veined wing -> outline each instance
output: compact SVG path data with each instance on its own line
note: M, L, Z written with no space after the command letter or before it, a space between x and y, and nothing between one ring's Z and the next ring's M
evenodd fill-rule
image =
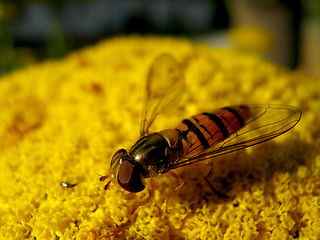
M185 87L184 75L182 69L180 65L171 55L167 54L162 54L157 57L151 66L147 80L146 95L142 117L140 133L142 137L143 136L148 134L149 127L152 125L158 114L163 113L167 111L171 108L176 106L181 97Z
M219 156L243 149L272 139L288 131L298 123L302 114L301 110L295 107L284 105L269 104L271 105L248 105L250 116L244 124L243 127L236 131L227 138L212 145L203 151L191 156L185 156L185 158L171 166L172 169L176 168L197 162L204 161L208 161L215 157Z

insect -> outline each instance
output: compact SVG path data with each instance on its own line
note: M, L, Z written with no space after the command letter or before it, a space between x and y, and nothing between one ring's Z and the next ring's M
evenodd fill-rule
M111 175L100 177L101 182L111 176L110 181L106 184L105 189L109 187L111 181L116 183L122 188L130 192L139 192L145 189L145 180L167 172L179 179L180 185L176 190L183 185L183 180L171 170L198 162L211 163L216 157L240 150L272 139L286 132L292 128L299 122L302 112L298 108L286 105L271 104L267 105L242 105L226 107L209 112L204 112L183 120L176 128L150 133L149 129L158 115L167 112L173 106L177 105L185 87L183 71L178 62L170 54L162 54L156 58L149 71L147 81L146 96L141 125L140 139L133 145L129 151L122 149L116 151L111 160Z
M78 184L72 184L65 182L61 182L60 185L65 188L72 188L76 186Z

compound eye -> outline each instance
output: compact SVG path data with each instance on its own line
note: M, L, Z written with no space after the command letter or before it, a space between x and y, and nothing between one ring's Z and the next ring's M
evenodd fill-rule
M112 158L111 163L111 165L109 166L111 166L123 156L126 155L126 151L125 149L121 149L117 151L116 151Z
M126 190L130 192L139 192L141 191L146 187L142 184L141 179L141 172L139 166L140 165L133 165L133 163L129 161L123 161L119 169L118 176L118 182L121 187Z

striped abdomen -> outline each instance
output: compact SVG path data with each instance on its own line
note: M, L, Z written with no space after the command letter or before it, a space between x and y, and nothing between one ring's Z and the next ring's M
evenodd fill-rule
M180 138L183 144L184 154L185 156L189 156L197 153L204 150L217 143L223 140L246 124L246 123L249 118L249 108L244 105L238 106L228 107L216 110L210 113L203 113L199 114L187 119L183 120L176 128L180 133Z

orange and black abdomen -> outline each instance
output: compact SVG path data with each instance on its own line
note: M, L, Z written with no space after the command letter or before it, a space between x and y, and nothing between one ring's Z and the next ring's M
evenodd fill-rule
M245 125L249 118L249 108L244 105L239 106L235 106L218 109L210 113L202 113L194 116L188 119L183 120L176 128L180 134L180 138L183 144L184 154L185 156L189 156L197 153L204 150L221 141L227 138L231 134L238 130Z

